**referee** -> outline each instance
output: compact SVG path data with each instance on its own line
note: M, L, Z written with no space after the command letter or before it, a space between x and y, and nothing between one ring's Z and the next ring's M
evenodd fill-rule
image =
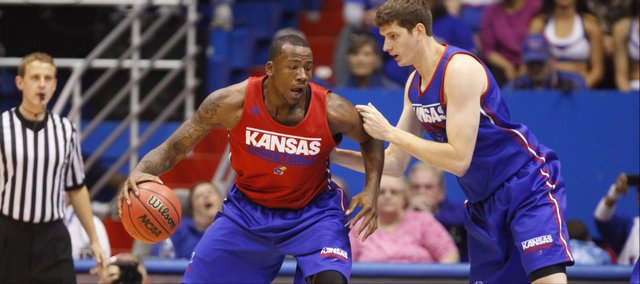
M68 192L76 213L91 240L91 248L99 269L103 267L103 253L93 225L88 191L84 183L83 165L78 134L69 120L46 110L46 106L52 97L56 87L56 67L51 56L37 52L28 55L21 60L15 81L18 89L22 92L22 100L20 105L0 114L0 281L7 283L29 283L40 282L63 283L75 283L76 279L71 252L71 246L69 234L63 222L64 202L64 192Z

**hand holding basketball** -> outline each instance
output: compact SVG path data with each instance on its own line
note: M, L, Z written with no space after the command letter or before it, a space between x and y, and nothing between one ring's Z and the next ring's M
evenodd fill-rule
M129 193L131 191L135 196L139 196L137 184L148 181L152 181L160 184L164 184L160 178L156 176L135 170L130 173L130 174L124 184L118 197L118 201L117 203L119 216L122 217L122 205L125 200L128 205L131 205L131 201Z
M179 199L171 189L163 184L148 181L137 184L137 189L139 193L137 196L130 196L131 205L121 205L122 209L121 220L124 227L131 236L137 240L150 243L158 242L164 240L176 231L181 220L181 205ZM120 203L125 202L121 198Z

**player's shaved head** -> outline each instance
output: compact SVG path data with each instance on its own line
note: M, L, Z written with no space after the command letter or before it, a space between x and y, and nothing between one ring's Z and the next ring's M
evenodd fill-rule
M273 40L268 53L268 60L271 61L275 60L281 53L284 45L289 44L293 46L309 47L307 41L301 37L297 35L291 34L278 37Z

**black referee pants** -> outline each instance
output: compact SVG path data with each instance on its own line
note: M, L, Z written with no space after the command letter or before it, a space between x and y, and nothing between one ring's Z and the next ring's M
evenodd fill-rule
M0 282L5 283L76 283L76 278L71 251L71 243L69 234L62 220L41 224L34 224L17 221L0 214Z

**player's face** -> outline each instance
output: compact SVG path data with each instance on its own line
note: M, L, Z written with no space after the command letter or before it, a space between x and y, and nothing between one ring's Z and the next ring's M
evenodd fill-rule
M266 69L267 73L270 77L270 80L273 80L278 93L283 94L285 98L289 103L294 104L304 97L312 74L311 71L313 67L312 50L308 47L296 46L289 44L285 44L282 48L281 54L273 61L268 61Z
M407 205L407 197L405 191L404 184L402 180L398 178L386 176L383 176L381 180L380 187L380 191L379 196L377 202L377 209L379 213L396 213L404 210Z
M364 45L356 53L347 55L347 63L350 71L354 76L359 77L367 77L372 75L379 66L380 62L378 55L375 50L371 45Z
M438 183L438 178L435 173L429 170L420 170L413 173L410 178L410 191L412 196L420 196L430 201L430 204L439 204L443 201L445 197L444 190Z
M33 61L26 66L24 76L17 76L15 81L18 89L22 91L23 97L22 102L31 108L44 109L53 96L57 84L55 67L53 65L39 61Z
M216 189L210 184L202 184L193 189L194 191L192 194L193 215L196 216L197 215L205 217L214 217L217 212L221 210L222 201L217 193L216 195Z
M417 41L416 37L406 29L397 25L395 22L391 24L385 25L380 27L380 33L384 38L383 50L393 57L399 66L405 66L412 65L413 61L414 51Z

